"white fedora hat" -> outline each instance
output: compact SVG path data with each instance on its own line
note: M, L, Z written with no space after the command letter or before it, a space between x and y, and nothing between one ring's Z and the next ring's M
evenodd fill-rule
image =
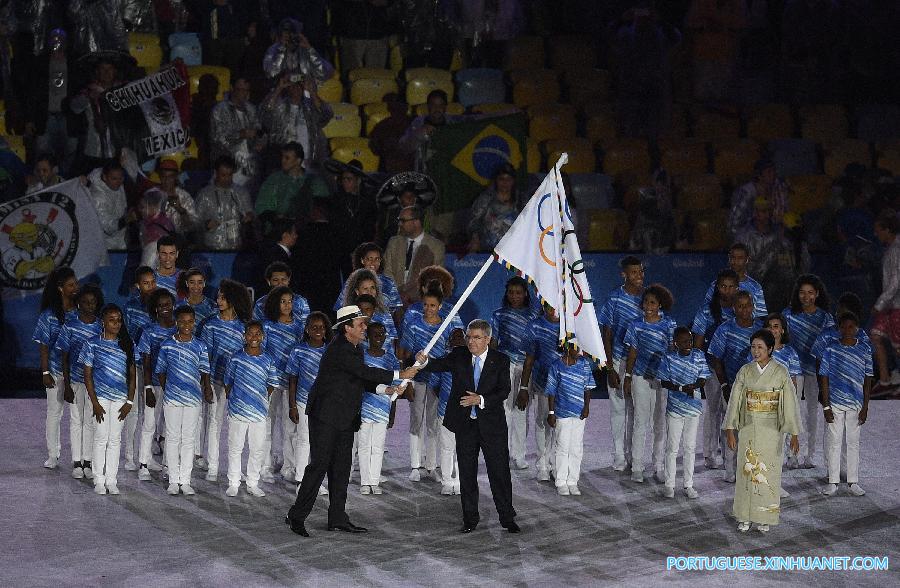
M368 315L362 312L357 305L349 305L341 308L337 311L336 321L332 328L336 330L343 323L352 321L357 318L362 318L369 319Z

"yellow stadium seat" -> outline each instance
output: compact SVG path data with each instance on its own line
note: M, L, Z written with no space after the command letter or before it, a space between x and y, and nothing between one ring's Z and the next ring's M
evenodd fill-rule
M390 69L396 73L399 73L403 68L404 63L402 49L399 45L396 45L391 47L389 54L389 63Z
M7 123L6 112L4 109L0 109L0 134L4 135L8 132L7 127Z
M352 83L350 91L350 100L352 104L361 105L374 102L381 102L386 94L399 92L396 80L380 79L360 79Z
M670 113L667 121L663 121L663 124L659 134L659 139L673 139L684 140L688 135L688 114L687 109L683 104L674 103L670 105Z
M530 138L526 138L526 169L527 173L539 173L541 170L541 157L539 145Z
M508 103L482 103L484 104L479 104L472 107L472 112L480 114L500 114L512 112L519 110L514 104Z
M449 100L452 101L454 96L454 86L452 79L448 80L443 78L418 77L409 81L406 88L406 102L412 105L425 103L429 94L435 90L443 90L447 95Z
M693 176L686 176L679 181L679 188L677 200L679 208L685 211L697 211L720 208L722 204L722 197L723 193L721 183L715 175L708 174Z
M789 106L782 104L763 104L749 108L747 115L747 137L761 141L767 141L780 138L789 138L794 136L794 122Z
M378 171L380 160L378 156L374 154L369 146L367 138L337 137L329 140L332 157L337 160L346 163L353 159L357 159L362 163L364 172L373 172Z
M334 75L318 86L317 93L322 100L331 103L338 103L342 101L343 97L343 85L338 75Z
M714 112L700 112L695 115L693 127L693 136L696 138L711 141L722 139L738 138L740 130L740 120L736 115L732 116Z
M868 143L862 140L850 139L845 140L823 146L824 156L824 168L825 174L833 178L841 177L847 165L853 163L859 163L867 167L871 166L872 158L871 150Z
M576 149L593 151L593 144L586 138L572 136L568 137L547 140L543 144L543 148L546 153L571 151Z
M586 116L585 123L585 136L593 143L607 144L615 141L617 134L617 122L614 112L597 110Z
M465 112L465 107L461 104L457 102L451 102L447 104L446 113L452 115L463 115ZM427 114L427 103L424 103L416 105L415 110L416 115L423 116Z
M845 107L841 105L804 105L799 107L799 114L801 129L801 137L822 143L831 143L845 139L849 134L849 123Z
M322 130L327 138L342 137L359 137L361 132L362 125L362 121L359 113L359 109L356 105L344 103L332 103L328 105L333 109L334 116Z
M609 71L590 67L574 67L563 71L563 82L570 103L579 107L593 103L609 101L610 95L610 76Z
M888 171L895 176L900 176L900 149L888 149L879 154L877 162L877 167Z
M587 140L574 137L568 140L558 140L548 141L546 147L548 154L548 168L554 166L563 152L568 153L568 161L562 170L570 174L594 173L596 169L596 158L593 148ZM556 144L561 142L561 145L551 148L551 144Z
M760 149L759 144L751 140L733 140L716 142L713 147L713 158L715 175L734 184L744 182L752 176L754 163L760 158Z
M813 210L824 208L828 203L831 196L833 180L826 175L803 175L788 177L787 182L791 189L790 200L790 211L800 214Z
M219 88L217 96L217 100L222 100L227 92L231 90L231 76L228 68L218 66L202 65L197 66L191 66L187 68L189 77L190 89L190 93L192 96L198 92L199 86L199 81L202 76L208 74L214 76L219 81Z
M8 135L3 137L6 141L11 152L15 154L24 162L27 160L27 154L23 136L12 135Z
M149 73L159 69L163 55L158 36L153 34L130 32L128 36L129 53L136 61L138 67L142 67Z
M396 74L392 69L372 68L356 68L348 72L348 79L350 83L352 83L360 79L379 79L396 80Z
M727 233L723 228L727 225L728 213L727 209L712 209L692 213L694 224L694 240L690 249L706 251L720 251L726 248L728 244Z
M538 143L552 139L576 136L577 125L575 110L571 105L553 104L540 104L529 109L529 136Z
M519 70L515 72L511 72L510 76L514 81L512 97L515 105L521 107L558 102L560 97L560 90L556 72L552 70Z
M455 72L460 70L464 68L464 62L461 50L459 48L455 48L451 58L450 71Z
M543 67L545 63L544 45L543 38L536 36L520 36L507 42L506 50L504 60L504 69L507 71L525 68Z
M585 35L560 35L550 37L547 43L551 66L555 69L564 70L574 68L593 68L596 64L596 49L593 37Z
M621 250L626 248L629 235L628 215L624 209L596 209L591 212L589 230L589 250L594 251L600 251Z
M451 71L437 68L425 67L420 67L416 68L410 68L404 72L404 78L407 83L417 79L436 80L442 82L452 82L452 75Z
M641 177L649 172L651 161L646 141L639 139L623 139L609 145L604 149L603 160L603 171L608 175L616 177L626 173Z
M668 140L660 143L660 150L662 154L661 163L663 168L673 175L698 174L705 174L708 170L708 161L705 142L701 140L683 139L679 140Z
M186 156L190 158L195 158L195 159L199 157L199 146L195 138L191 138L191 139L185 149Z

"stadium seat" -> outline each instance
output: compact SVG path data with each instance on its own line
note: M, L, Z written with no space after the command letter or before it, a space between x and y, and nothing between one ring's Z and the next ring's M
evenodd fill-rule
M833 178L841 177L847 165L853 163L859 163L867 167L871 166L872 160L872 156L870 147L868 143L864 141L856 139L848 139L832 144L827 144L823 146L824 158L824 168L825 174Z
M713 146L713 166L715 174L721 179L725 180L734 185L744 182L752 176L754 163L760 158L760 149L759 144L751 140L735 140L715 142Z
M783 177L796 175L813 174L819 173L817 146L811 139L777 139L769 142L767 146L767 151L771 156L776 166L778 174Z
M529 174L541 172L541 157L539 145L530 138L526 138L526 170Z
M698 211L721 208L723 192L720 180L713 174L703 174L692 176L686 176L680 179L677 197L678 208L685 211Z
M528 109L529 121L529 137L539 143L551 139L574 137L577 131L577 125L574 107L570 105L554 104L539 104Z
M688 132L689 128L688 121L688 112L685 105L677 103L670 104L669 120L663 122L659 132L659 138L671 140L683 140L688 137Z
M566 94L570 102L577 107L583 107L593 103L600 103L610 101L610 75L607 70L585 67L574 67L563 71L563 82L566 88Z
M801 105L799 109L799 114L801 133L801 137L821 143L831 143L845 139L849 134L849 123L845 107L841 105Z
M508 71L526 68L544 67L545 63L544 45L543 38L536 36L520 36L507 42L504 60L504 70Z
M568 163L564 166L563 170L570 174L584 174L593 173L596 168L596 157L592 145L587 139L574 137L551 140L546 142L544 147L547 154L548 168L554 165L564 151L568 154Z
M402 49L400 45L392 45L389 51L389 63L390 69L396 73L399 73L403 68L404 63Z
M396 81L391 79L376 79L369 78L365 79L360 79L352 83L350 91L350 100L352 104L361 105L374 102L381 102L386 94L391 93L398 93L399 89Z
M705 174L708 170L708 159L705 141L694 139L661 140L659 145L661 156L661 166L672 175L699 174Z
M747 113L747 137L752 139L767 141L778 138L789 138L794 136L794 121L789 106L782 104L772 104L750 106Z
M170 49L169 56L169 61L174 61L180 57L186 66L194 66L202 64L202 46L197 33L181 32L170 34L168 40Z
M380 160L378 156L374 154L368 144L368 140L364 138L337 137L329 140L332 158L342 162L346 163L353 159L357 159L362 163L364 172L374 172L378 170Z
M0 135L5 135L8 133L8 129L6 127L7 120L6 116L5 105L3 105L3 101L0 101L0 117Z
M518 109L514 104L508 103L482 103L484 104L479 104L472 107L472 112L478 114L500 114L518 111Z
M458 99L460 103L467 107L483 103L500 103L506 99L506 89L502 70L486 68L473 68L456 71L456 80L458 88Z
M6 141L10 151L18 156L23 162L27 162L27 154L23 136L13 135L7 135L3 137Z
M411 105L422 104L427 101L427 96L433 91L439 89L444 91L447 95L449 100L452 101L454 97L454 86L451 78L446 78L442 76L431 77L424 75L414 78L408 81L406 89L406 102ZM448 74L449 77L449 72L443 72Z
M453 74L448 70L438 68L426 67L408 68L404 73L404 79L407 83L417 79L435 80L441 82L452 82L453 78Z
M894 105L865 104L858 106L854 113L854 117L856 124L856 137L867 142L879 142L900 137L900 106Z
M394 71L390 69L380 68L357 68L349 71L347 75L348 80L351 84L356 81L362 79L375 79L396 80L396 75Z
M197 66L191 66L187 68L189 77L190 91L191 97L198 92L200 78L204 75L208 74L216 77L219 83L219 88L217 100L224 100L225 93L230 91L231 87L231 76L228 68L218 66L202 65Z
M366 136L370 135L375 126L381 121L389 117L389 112L387 108L387 104L383 102L377 102L364 105L363 107L363 111L365 118L365 126Z
M737 115L730 116L726 114L715 112L700 112L694 114L693 135L696 138L709 141L714 141L722 139L738 139L740 131L740 120Z
M570 196L574 201L578 209L600 209L612 208L615 204L616 199L613 184L613 179L609 176L597 173L569 173L569 183L571 190Z
M463 115L465 112L465 107L461 104L457 102L451 102L447 104L446 114L453 115ZM414 111L417 116L423 116L427 114L427 103L417 104Z
M334 116L322 130L327 138L344 137L359 137L361 132L362 122L359 112L359 107L355 105L346 103L330 103L329 106L333 109Z
M831 197L833 180L827 175L814 174L816 175L800 175L789 177L787 182L791 189L789 204L790 211L800 214L825 207Z
M629 235L628 215L623 209L598 209L591 211L589 223L589 251L611 251L626 249Z
M575 68L591 68L596 65L597 57L597 48L593 37L586 35L561 35L550 37L547 42L547 47L550 58L551 67L558 70L565 70Z
M622 139L604 147L602 162L603 172L618 179L621 174L626 173L634 174L638 177L642 177L650 171L651 160L646 141L641 139Z
M145 69L147 73L151 73L159 69L162 59L162 49L161 49L158 36L154 34L130 32L128 35L128 45L130 54L136 61L137 66Z
M617 136L617 123L614 111L610 105L609 110L604 110L597 108L585 113L585 136L594 144L600 143L602 145L614 142Z
M526 107L538 104L554 103L559 101L560 95L560 90L556 72L552 70L518 70L509 74L513 82L512 100L517 107Z
M343 85L338 75L334 75L318 86L317 91L318 94L321 99L327 102L340 103L343 99Z
M886 170L895 176L900 176L900 149L887 149L878 153L877 166L878 168Z
M728 213L727 209L711 209L693 213L694 237L691 249L705 251L722 251L728 246L727 233L723 228L727 225Z

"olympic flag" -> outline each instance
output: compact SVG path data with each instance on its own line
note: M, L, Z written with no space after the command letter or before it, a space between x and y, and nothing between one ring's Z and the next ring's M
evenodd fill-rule
M555 309L560 317L559 330L559 343L572 344L602 364L606 359L600 331L590 290L560 172L560 168L568 161L565 152L543 181L516 220L495 248L495 255L500 262L512 267L533 283L542 301Z

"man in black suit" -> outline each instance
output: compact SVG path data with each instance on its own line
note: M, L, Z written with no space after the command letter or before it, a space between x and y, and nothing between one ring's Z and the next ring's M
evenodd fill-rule
M318 374L309 394L306 411L309 418L310 442L310 463L306 468L295 501L285 520L294 532L305 537L309 536L305 528L305 520L312 509L324 478L328 476L329 500L328 529L363 534L367 529L352 524L345 511L347 491L351 470L352 450L354 433L360 429L362 399L366 389L372 389L378 384L389 385L393 380L413 378L419 369L409 368L399 372L369 367L364 364L362 351L358 344L365 338L367 316L356 306L347 306L339 309L334 329L338 332L323 355ZM290 398L290 416L295 423L299 421L295 399ZM383 393L393 393L393 388L384 388Z
M429 358L421 351L417 356L418 364L424 364L423 370L435 372L452 371L452 386L443 423L445 427L455 434L458 459L463 520L462 533L471 533L479 523L477 474L479 450L483 453L493 498L502 526L512 533L521 531L514 520L516 513L512 504L512 489L508 452L506 419L503 404L510 392L509 364L506 355L488 347L491 337L491 325L485 320L474 320L467 325L467 347L457 347L443 358Z
M260 262L258 267L265 269L275 262L281 262L292 268L294 267L292 252L298 240L298 233L295 222L288 218L273 215L265 218L260 218L260 222L268 226L265 238L260 245L258 253ZM263 291L265 287L263 272L260 272L253 286ZM291 280L290 286L296 293L298 285L295 270Z

